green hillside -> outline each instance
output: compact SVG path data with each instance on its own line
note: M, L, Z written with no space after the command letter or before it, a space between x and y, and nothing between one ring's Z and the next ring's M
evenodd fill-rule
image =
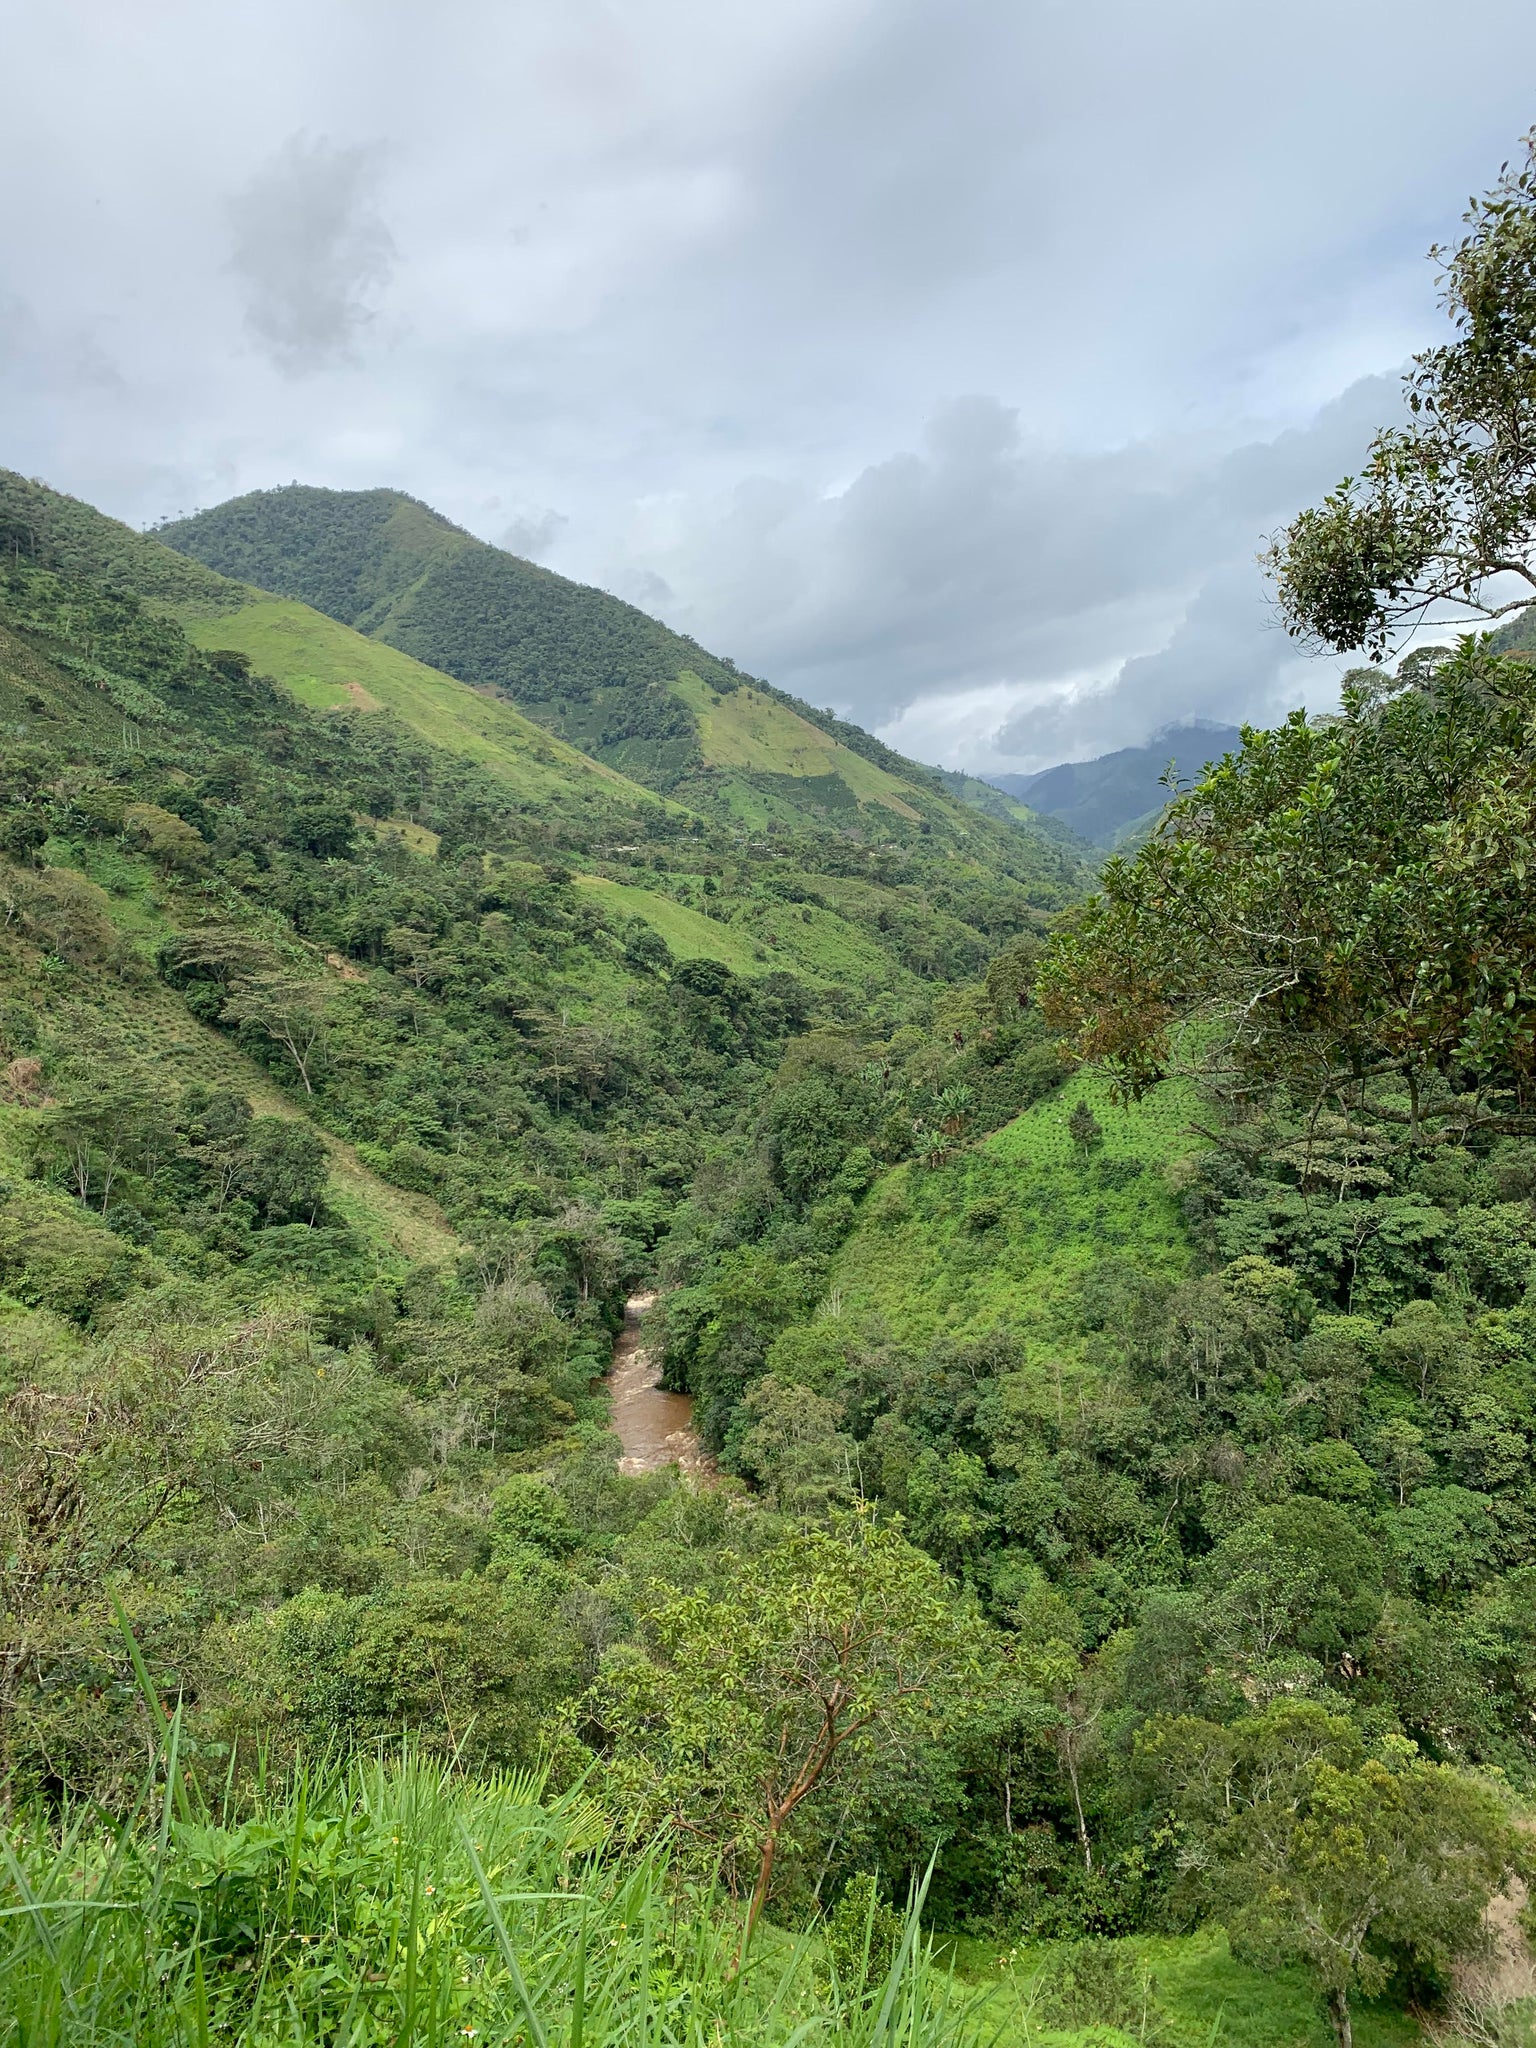
M934 1168L910 1163L891 1172L862 1206L859 1225L837 1256L829 1282L844 1320L880 1323L911 1341L976 1340L1003 1326L1019 1332L1025 1368L1076 1364L1081 1354L1079 1295L1083 1274L1106 1256L1122 1257L1149 1276L1181 1277L1192 1259L1168 1168L1197 1148L1188 1126L1194 1102L1172 1089L1139 1104L1116 1104L1103 1083L1083 1077L1044 1100L958 1158ZM1103 1134L1092 1155L1079 1158L1068 1131L1069 1114L1082 1101L1094 1112Z
M229 577L302 601L463 681L497 692L589 755L698 810L750 831L851 831L899 841L926 831L1040 886L1072 887L1082 868L1071 852L1038 828L1025 807L994 806L982 814L949 796L939 775L902 758L861 731L751 679L628 604L480 542L405 494L387 490L342 492L291 486L245 496L157 530L161 541Z
M9 1678L0 1706L2 1769L23 1798L62 1778L113 1800L144 1754L117 1620L99 1575L73 1576L76 1539L118 1559L111 1584L148 1668L182 1691L197 1758L284 1758L402 1724L429 1749L497 1769L531 1759L542 1718L592 1675L599 1646L674 1568L646 1517L676 1512L665 1482L616 1479L600 1373L627 1294L651 1282L692 1189L755 1174L774 1078L789 1054L899 1034L911 1062L952 1060L948 1004L999 948L1037 948L1041 893L918 834L909 849L808 831L756 844L625 784L516 712L290 601L230 588L73 502L15 484L22 542L0 561L0 1342L0 1515L24 1514L57 1457L89 1461L98 1478L74 1522L5 1524L6 1625L43 1680ZM530 1565L514 1535L519 1484L569 1504L583 1578ZM988 1054L989 1112L1002 1121L1035 1089L1033 1033ZM797 1228L809 1188L786 1163L759 1184L764 1217ZM733 1522L678 1553L732 1571ZM635 1537L618 1606L615 1543Z
M342 625L307 605L279 600L218 574L70 498L0 469L0 544L64 573L89 578L101 587L129 592L177 618L192 639L205 648L239 650L301 702L315 709L387 710L424 740L475 762L551 821L655 813L656 797L605 765L586 759L496 697L472 689Z
M1536 605L1515 614L1494 630L1492 644L1499 652L1526 655L1536 654Z

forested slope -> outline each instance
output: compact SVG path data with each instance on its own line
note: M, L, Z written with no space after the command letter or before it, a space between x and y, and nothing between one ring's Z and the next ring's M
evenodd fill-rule
M968 805L950 800L943 780L850 725L755 680L626 603L477 540L412 498L391 490L338 492L294 485L246 496L158 529L159 539L227 576L299 599L464 681L496 691L591 755L705 812L757 830L833 827L885 838L935 832L1026 880L1060 880L1077 865L1022 807L990 806L997 823L984 826Z
M6 1815L0 2016L19 2041L683 2044L1286 2043L1520 2045L1536 2011L1524 1914L1536 1779L1536 923L1536 676L1521 629L1350 673L1338 713L1252 732L1076 898L1077 867L1004 819L963 812L895 760L705 666L589 683L685 715L699 762L626 785L522 719L504 755L467 715L481 690L284 595L231 584L70 502L8 478L0 582L0 1734ZM1536 143L1448 259L1453 339L1412 366L1417 412L1272 550L1284 616L1331 647L1385 649L1395 622L1536 552L1527 398L1536 387ZM474 544L388 494L346 512L315 593L395 631ZM621 1476L600 1374L627 1292L657 1292L646 1333L716 1460L705 1475ZM560 596L579 679L622 623ZM918 1940L918 1914L944 1929L974 2004ZM282 498L308 548L328 500Z
M436 747L398 713L271 682L236 648L201 652L169 612L122 587L136 581L207 619L222 590L158 577L162 551L51 498L0 570L0 947L4 950L1 1271L9 1450L42 1461L17 1471L2 1735L19 1782L116 1785L140 1738L115 1686L120 1645L102 1584L70 1576L105 1543L119 1561L114 1585L152 1667L196 1687L201 1741L222 1755L246 1715L256 1658L277 1685L256 1717L263 1742L321 1729L334 1708L302 1704L321 1619L337 1654L373 1660L390 1640L403 1662L333 1729L403 1719L433 1741L474 1722L477 1755L528 1757L540 1712L583 1667L554 1584L526 1597L500 1663L470 1678L488 1615L510 1615L505 1570L487 1579L500 1488L529 1465L562 1469L597 1517L644 1518L656 1487L616 1488L594 1390L626 1290L644 1283L687 1187L755 1151L756 1131L797 1099L784 1049L905 1040L922 1057L930 1122L958 1051L936 1035L936 997L1043 917L1030 891L943 851L862 847L835 835L778 838L772 856L598 771L534 727L543 787L471 752L461 723ZM101 1477L78 1527L32 1527L27 1487L83 1457ZM136 1502L161 1474L186 1512L135 1529ZM760 1201L804 1217L809 1189L770 1173ZM827 1258L852 1219L841 1212L806 1225L811 1255ZM998 1076L998 1116L1038 1085L1026 1061ZM440 1675L424 1694L410 1661L427 1630ZM882 1155L920 1143L920 1112ZM37 1444L39 1398L58 1425ZM103 581L49 565L100 563Z

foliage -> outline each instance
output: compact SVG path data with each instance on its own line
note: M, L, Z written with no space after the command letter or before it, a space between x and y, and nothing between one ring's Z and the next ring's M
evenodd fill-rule
M1138 1092L1168 1069L1181 1025L1192 1050L1233 1069L1230 1085L1250 1094L1285 1088L1312 1117L1347 1117L1352 1129L1313 1123L1318 1134L1353 1146L1339 1166L1358 1182L1374 1171L1366 1134L1383 1126L1415 1145L1432 1136L1448 1141L1476 1128L1525 1129L1532 1053L1523 992L1529 941L1524 852L1530 835L1532 678L1529 669L1468 644L1391 697L1347 689L1343 719L1313 724L1297 712L1275 733L1246 733L1243 748L1171 809L1158 835L1132 863L1110 862L1101 890L1054 956L1041 985L1047 1015L1074 1035L1077 1049Z
M653 1655L642 1661L627 1653L610 1661L581 1705L585 1724L604 1761L600 1784L633 1830L644 1835L670 1817L708 1858L750 1882L743 1951L766 1902L781 1842L787 1845L803 1804L834 1779L843 1783L880 1753L934 1731L984 1673L984 1651L975 1620L948 1597L930 1561L866 1516L845 1515L820 1528L793 1534L755 1559L726 1604L699 1593L665 1601L645 1618Z
M849 1994L869 1996L869 1987L882 1985L900 1948L904 1933L904 1917L880 1897L876 1877L862 1872L849 1879L834 1910L827 1918L824 1935L827 1958L837 1981Z
M479 2038L600 2044L640 2037L663 2045L709 2038L723 2043L846 2042L873 2048L896 2037L928 2048L975 2039L975 2018L938 1971L912 1915L866 2001L817 1980L804 1945L783 1945L734 1974L728 1928L710 1896L678 1887L659 1851L624 1860L606 1853L602 1820L579 1790L546 1797L536 1774L493 1774L471 1782L418 1759L307 1767L238 1810L177 1798L178 1723L173 1719L158 1744L165 1769L144 1786L146 1811L104 1832L93 1815L52 1822L39 1812L21 1818L0 1887L0 2026L24 2039L130 2038L154 2048L196 2040L445 2044Z
M1143 2044L1157 2039L1166 2024L1155 1976L1116 1943L1100 1939L1063 1944L1050 1955L1033 1983L1037 2011L1050 2024L1061 2029L1110 2028Z
M1359 477L1347 478L1321 505L1302 513L1270 548L1285 623L1293 633L1340 651L1363 646L1379 659L1397 627L1418 622L1440 600L1495 618L1530 601L1487 591L1491 578L1514 576L1536 589L1529 558L1536 535L1536 476L1532 455L1536 400L1536 137L1524 139L1523 161L1505 166L1497 185L1463 217L1468 231L1452 249L1433 252L1441 264L1444 303L1456 337L1415 357L1403 385L1409 423L1377 434Z
M880 2037L952 2025L882 1892L995 1942L1058 1943L1027 1999L1055 2027L1212 2028L1176 1991L1192 1959L1293 2038L1302 1984L1430 1999L1512 1857L1505 1806L1536 1783L1536 1148L1527 1136L1526 669L1475 646L1351 689L1343 719L1247 737L1094 904L1044 937L1076 869L1039 866L1029 837L957 810L890 751L571 589L539 713L688 802L662 801L493 698L289 599L255 596L71 503L0 477L23 522L0 581L0 1502L5 1503L4 1764L20 1869L49 1912L0 1915L26 1997L62 1998L130 2032L152 1982L229 2034L273 2038L250 1999L291 1992L326 2037L402 2036L405 1958L439 2025L529 2032L507 1954L569 2034L579 1913L614 1947L616 2029ZM403 634L408 582L478 547L408 501L280 497L284 548L352 584L327 601ZM627 1295L657 1289L647 1327L718 1468L622 1477L600 1377ZM548 1762L570 1792L519 1813L604 1813L617 1832L483 1887L445 1812L477 1825L506 1773ZM476 661L505 634L504 569L479 565L457 622ZM1202 1937L1161 1934L1218 1911L1266 1985ZM370 1779L356 1759L405 1738L417 1763ZM670 678L598 673L663 647ZM110 1914L70 1906L111 1862ZM814 1931L769 1999L794 1923ZM1118 1068L1067 1078L1074 1048ZM277 531L261 499L246 541Z
M1426 1763L1401 1738L1390 1738L1371 1756L1354 1724L1298 1702L1223 1728L1188 1720L1151 1723L1141 1739L1140 1756L1166 1787L1198 1853L1190 1857L1189 1889L1223 1915L1237 1950L1265 1963L1299 1955L1316 1971L1341 2048L1350 2048L1350 1992L1379 1992L1395 1970L1410 1966L1443 1983L1450 1963L1486 1942L1483 1914L1493 1893L1523 1866L1526 1855L1495 1794L1442 1766Z

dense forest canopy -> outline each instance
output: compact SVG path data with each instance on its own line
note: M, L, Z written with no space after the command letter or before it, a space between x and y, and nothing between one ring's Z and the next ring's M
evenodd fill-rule
M169 549L19 478L0 481L0 1758L7 1812L0 2011L15 2040L856 2042L1327 2040L1517 2047L1536 2011L1523 1919L1536 1775L1536 1072L1529 868L1536 857L1536 685L1527 620L1350 674L1339 712L1250 731L1094 877L1069 841L742 678L629 610L480 545L398 493L269 492L188 521ZM1296 623L1374 647L1432 568L1474 595L1524 543L1513 441L1456 437L1485 388L1523 402L1536 186L1508 174L1448 261L1457 340L1414 372L1429 424L1378 442L1369 480L1296 524L1277 560ZM621 1470L605 1368L645 1302L644 1338L701 1439L690 1469ZM558 744L628 703L625 768ZM1422 541L1416 569L1362 548L1398 520Z

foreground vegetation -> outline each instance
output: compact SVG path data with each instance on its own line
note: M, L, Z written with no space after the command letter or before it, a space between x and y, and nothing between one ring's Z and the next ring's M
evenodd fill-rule
M833 2041L955 2045L980 2039L978 2004L945 1978L919 1931L915 1904L889 1948L870 1956L869 1928L852 1925L831 1951L785 1940L760 1947L741 1970L713 1898L674 1881L663 1847L626 1861L605 1857L605 1819L579 1790L550 1797L536 1775L492 1774L471 1782L408 1757L305 1769L279 1787L262 1787L231 1816L179 1790L178 1726L171 1724L137 1809L110 1825L91 1812L46 1832L22 1821L6 1854L14 1905L0 1930L0 2011L8 2039L31 2043L258 2044L510 2041L563 2044Z
M521 579L393 494L255 502L202 528L370 583L366 671L348 674L350 633L11 479L0 600L2 1103L0 1107L0 1728L7 1815L0 2019L14 2041L203 2041L1035 2039L1404 2041L1416 2023L1493 2048L1528 2038L1535 1983L1522 1925L1536 1770L1536 1117L1527 872L1536 835L1536 676L1523 627L1352 675L1338 716L1251 733L1080 901L1068 851L905 773L720 667L673 673L670 637L623 620L647 721L687 711L688 761L583 762L543 728L612 709L600 598ZM1528 440L1475 463L1453 430L1481 389L1536 390L1536 183L1514 174L1450 265L1465 339L1418 367L1444 435L1380 445L1421 549L1413 575L1361 552L1357 498L1297 527L1278 558L1298 623L1390 625L1395 592L1466 568L1478 532L1530 557ZM411 611L396 584L426 547L474 587L466 659L501 657L546 597L577 639L565 698L535 662L488 678L540 716L492 728L462 675L401 664ZM657 1288L651 1335L718 1463L714 1484L619 1475L599 1377L626 1293ZM213 635L281 605L277 678ZM444 626L449 579L410 629Z

